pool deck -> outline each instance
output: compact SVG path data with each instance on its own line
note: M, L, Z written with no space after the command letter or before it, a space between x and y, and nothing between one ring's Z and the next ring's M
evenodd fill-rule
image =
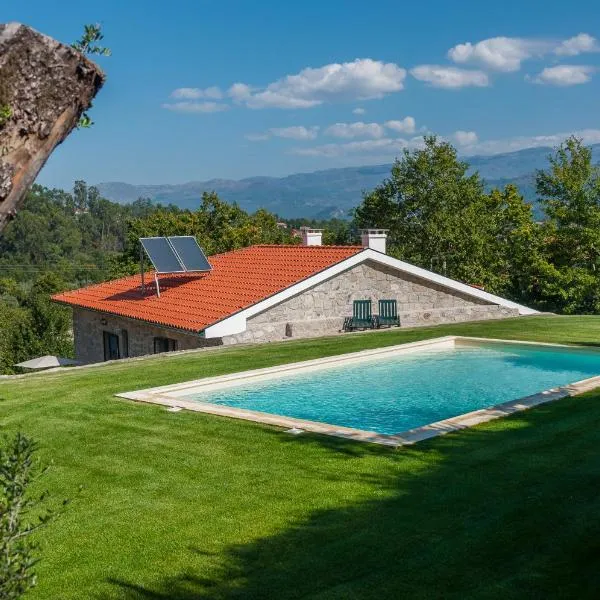
M444 337L313 360L201 379L183 383L117 394L121 398L221 416L246 420L290 429L295 433L308 432L334 436L356 441L373 443L396 447L413 444L423 440L471 427L552 401L586 392L600 386L600 376L594 377L536 393L532 395L474 411L392 435L385 434L245 409L188 400L182 397L194 392L205 392L236 386L241 384L265 381L374 359L424 351L444 350L459 345L490 343L522 345L590 351L590 349L573 346L532 342L455 336Z

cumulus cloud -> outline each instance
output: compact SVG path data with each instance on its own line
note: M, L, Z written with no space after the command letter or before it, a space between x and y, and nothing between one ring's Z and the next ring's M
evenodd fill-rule
M460 152L464 155L490 155L515 151L535 147L556 147L572 134L583 139L586 144L600 143L600 129L586 129L576 131L564 132L547 135L529 136L523 136L493 140L479 141L475 132L456 131L448 138L459 147ZM414 149L423 148L423 138L419 136L407 139L386 137L378 139L326 144L292 149L291 153L303 156L333 158L354 157L358 160L370 161L377 160L390 160L405 148Z
M398 133L411 134L415 133L416 127L416 123L414 117L408 116L401 120L392 120L385 122L385 127L389 129Z
M456 89L464 87L485 87L489 85L489 79L487 74L482 71L457 68L438 65L421 65L411 69L410 73L413 77L428 84L433 87L437 87L449 89Z
M535 147L556 147L568 137L574 135L582 139L584 143L589 144L600 143L600 130L596 129L586 129L584 130L570 131L546 135L528 136L521 136L492 140L482 141L468 147L468 155L480 154L485 155L490 155L515 151Z
M547 41L522 38L497 37L484 40L474 44L469 42L455 46L448 51L448 57L456 63L475 63L494 70L507 72L518 71L523 60L536 56L542 56L552 50L553 44Z
M162 104L162 108L172 111L186 113L213 113L228 110L229 106L227 104L212 102L204 102L182 101L181 102L171 103L166 103Z
M590 34L581 33L576 36L565 40L555 40L528 38L502 37L489 38L476 43L468 42L456 45L448 51L448 57L456 63L467 64L477 64L489 69L504 72L514 72L519 70L523 61L532 58L540 58L551 53L560 56L574 56L586 52L594 52L600 50L596 41Z
M478 137L476 133L472 131L467 131L457 130L452 136L452 140L459 146L470 146L478 142Z
M591 80L591 76L596 70L593 66L577 65L556 65L558 66L544 68L540 73L531 80L535 83L559 86L568 86L587 83Z
M329 136L348 139L360 137L365 138L371 138L375 139L383 137L386 134L383 126L377 123L353 122L355 123L336 123L330 126L325 130L325 134Z
M361 107L356 107L358 108L353 109L352 113L356 115L363 115L367 112L366 111L365 109Z
M298 108L309 108L326 103L378 98L403 89L406 71L394 63L386 63L367 58L344 63L333 63L317 68L306 68L295 74L286 76L269 84L263 88L256 88L244 83L235 83L228 91L228 95L235 101L254 109L271 108L291 109Z
M242 83L233 83L227 91L227 95L235 101L240 102L244 100L250 96L252 92L252 87L246 84Z
M246 134L245 137L250 141L264 141L274 137L298 140L312 140L316 139L320 128L317 126L308 127L302 126L289 126L291 127L271 128L265 132L261 133L254 133Z
M170 96L176 99L184 99L189 100L205 98L216 100L223 98L223 94L219 87L215 86L212 86L204 89L198 88L191 88L187 87L175 89Z
M269 131L273 136L290 139L301 140L312 140L316 138L318 134L319 128L318 126L309 127L301 126L289 126L291 127L279 128L271 128Z
M255 142L264 141L269 140L271 136L269 133L249 133L244 136L247 140Z
M600 49L596 39L588 34L584 33L577 34L578 35L563 41L562 43L555 48L554 53L560 56L575 56L582 53L591 52L598 52Z
M308 148L296 148L291 151L294 154L304 156L334 158L351 155L373 155L390 157L406 148L418 147L422 146L423 142L422 138L415 138L408 140L400 138L382 138L374 140L355 141L351 142L326 144Z

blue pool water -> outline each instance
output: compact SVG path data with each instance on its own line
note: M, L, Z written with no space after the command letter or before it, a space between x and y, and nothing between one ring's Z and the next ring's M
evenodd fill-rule
M586 351L503 344L490 344L422 352L363 362L296 375L259 383L246 384L223 390L190 395L185 398L201 401L378 432L392 434L573 382L600 374L600 353Z

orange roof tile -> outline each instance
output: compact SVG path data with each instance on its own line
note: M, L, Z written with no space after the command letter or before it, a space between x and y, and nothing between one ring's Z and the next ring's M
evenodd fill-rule
M211 273L192 275L161 275L159 279L161 294L160 299L156 294L152 272L146 276L146 294L141 293L141 278L139 274L55 295L52 299L58 302L145 321L161 325L197 332L219 321L362 251L362 246L292 246L258 245L209 257L212 269Z

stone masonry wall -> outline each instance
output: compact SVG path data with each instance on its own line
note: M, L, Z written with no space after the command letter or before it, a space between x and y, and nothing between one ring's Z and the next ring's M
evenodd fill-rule
M373 313L377 315L378 299L396 299L402 326L414 326L476 320L493 319L518 316L518 310L499 306L448 289L376 263L366 262L357 266L249 319L246 332L223 338L223 344L280 340L291 337L306 337L335 334L341 330L344 318L352 314L353 300L372 298L373 303Z
M378 299L397 299L401 326L407 327L489 319L495 319L518 316L518 310L499 306L462 294L375 263L365 262L352 268L249 319L246 332L222 338L208 339L142 322L79 308L73 309L73 325L76 358L84 363L102 362L104 358L103 331L118 334L122 354L126 344L129 357L141 356L154 353L154 337L165 337L177 340L177 349L182 350L229 344L274 341L291 338L331 335L339 332L342 328L344 317L351 315L354 300L371 298L373 302L373 313L377 315Z
M79 308L73 308L73 327L76 359L86 364L104 361L104 347L103 332L107 331L119 335L119 344L122 354L126 345L128 346L127 356L132 357L147 355L154 353L154 337L164 337L177 340L177 350L193 349L223 344L220 339L204 339L197 335L180 332L148 324L143 322ZM102 325L103 318L107 324Z

